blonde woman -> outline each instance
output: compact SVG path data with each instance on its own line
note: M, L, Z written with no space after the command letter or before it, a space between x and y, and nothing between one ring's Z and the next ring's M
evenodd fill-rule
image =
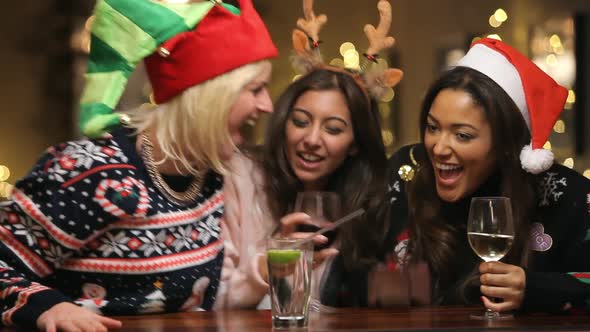
M211 309L215 301L223 258L223 244L220 238L220 219L224 211L223 174L227 173L230 156L242 142L241 127L256 120L259 113L273 111L267 88L272 65L266 60L277 55L277 51L250 0L239 0L240 9L213 1L173 4L143 0L97 1L86 85L81 102L81 123L83 132L91 138L59 144L48 149L26 177L16 183L13 197L0 208L0 238L2 324L49 331L103 331L121 326L121 322L104 316ZM145 106L124 115L112 112L135 65L144 59L157 105Z

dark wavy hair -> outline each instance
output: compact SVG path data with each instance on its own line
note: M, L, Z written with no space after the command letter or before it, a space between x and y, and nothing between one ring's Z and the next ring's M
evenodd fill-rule
M382 139L377 103L366 96L350 74L326 69L316 69L292 83L280 97L275 105L275 109L268 124L262 158L267 196L272 215L276 221L289 212L297 193L303 190L303 185L293 172L286 154L286 126L294 105L300 96L308 91L318 91L337 90L343 94L351 114L354 136L354 144L358 151L354 156L350 156L331 174L324 190L337 192L341 195L343 214L349 213L363 207L367 212L360 219L343 225L338 232L339 249L348 268L367 266L375 262L382 249L387 229L387 205L385 201L387 190L386 172L387 164L385 148Z
M419 119L422 143L424 139L428 115L434 101L441 91L448 89L462 91L470 95L474 103L480 106L490 124L492 139L492 152L498 162L493 176L499 176L499 195L511 198L515 227L515 239L511 250L503 261L508 263L526 266L528 254L527 246L530 212L534 210L536 191L534 176L524 171L521 166L519 157L522 147L530 141L530 134L525 122L516 105L503 89L484 74L466 67L457 67L445 73L431 85L423 101ZM426 261L441 290L462 283L457 281L464 276L458 275L466 262L459 262L455 257L461 257L459 250L465 250L466 235L464 229L466 219L461 221L445 220L441 209L443 204L436 191L434 171L431 163L426 156L421 163L415 180L409 183L408 188L409 211L410 217L411 250L413 259ZM461 288L466 288L474 274L464 279ZM457 294L466 301L460 288Z

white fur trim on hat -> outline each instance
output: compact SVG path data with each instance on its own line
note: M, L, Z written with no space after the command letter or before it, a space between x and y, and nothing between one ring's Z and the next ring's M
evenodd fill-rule
M534 174L538 174L543 172L547 170L552 166L554 159L553 153L549 150L543 148L539 149L532 149L531 144L528 144L521 149L520 157L522 168L528 172Z
M519 109L530 131L531 129L529 114L523 85L519 73L512 63L503 55L487 46L481 44L477 44L472 47L462 59L458 61L457 66L466 67L471 68L480 72L487 76L500 86L510 97Z

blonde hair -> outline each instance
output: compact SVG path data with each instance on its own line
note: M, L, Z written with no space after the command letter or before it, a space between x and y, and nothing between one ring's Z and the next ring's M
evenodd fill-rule
M160 105L147 104L126 113L129 117L129 125L139 132L143 132L149 129L153 130L158 144L163 155L163 159L155 161L158 165L168 160L172 160L192 174L197 175L205 169L211 169L223 175L228 171L228 160L222 156L222 150L230 146L232 151L237 149L231 138L228 128L229 113L242 89L264 70L265 66L270 66L270 61L264 60L243 66L187 89L182 93L169 101Z

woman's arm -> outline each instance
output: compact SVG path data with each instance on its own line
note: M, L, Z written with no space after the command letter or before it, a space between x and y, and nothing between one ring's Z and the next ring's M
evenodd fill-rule
M55 269L61 267L92 239L100 235L107 226L119 220L119 218L102 210L97 197L97 184L103 180L103 174L113 181L119 176L123 176L130 166L118 169L112 165L105 166L108 160L117 157L120 152L105 145L100 146L90 141L82 141L63 144L50 148L35 165L26 177L16 183L11 200L0 204L0 290L3 295L0 299L2 318L2 324L33 327L41 314L57 304L72 301L58 290L49 288L39 283L53 274ZM136 184L135 189L139 189L140 184ZM130 195L136 193L130 189Z
M533 249L542 249L547 251L536 251L537 260L533 260L533 266L526 270L526 284L523 308L534 310L563 311L573 308L584 308L589 309L590 295L590 180L572 170L556 164L543 178L543 190L542 194L544 205L542 212L546 219L545 227L536 232L536 236L531 236L531 242L544 242L543 246L534 246ZM542 270L535 268L542 264Z

